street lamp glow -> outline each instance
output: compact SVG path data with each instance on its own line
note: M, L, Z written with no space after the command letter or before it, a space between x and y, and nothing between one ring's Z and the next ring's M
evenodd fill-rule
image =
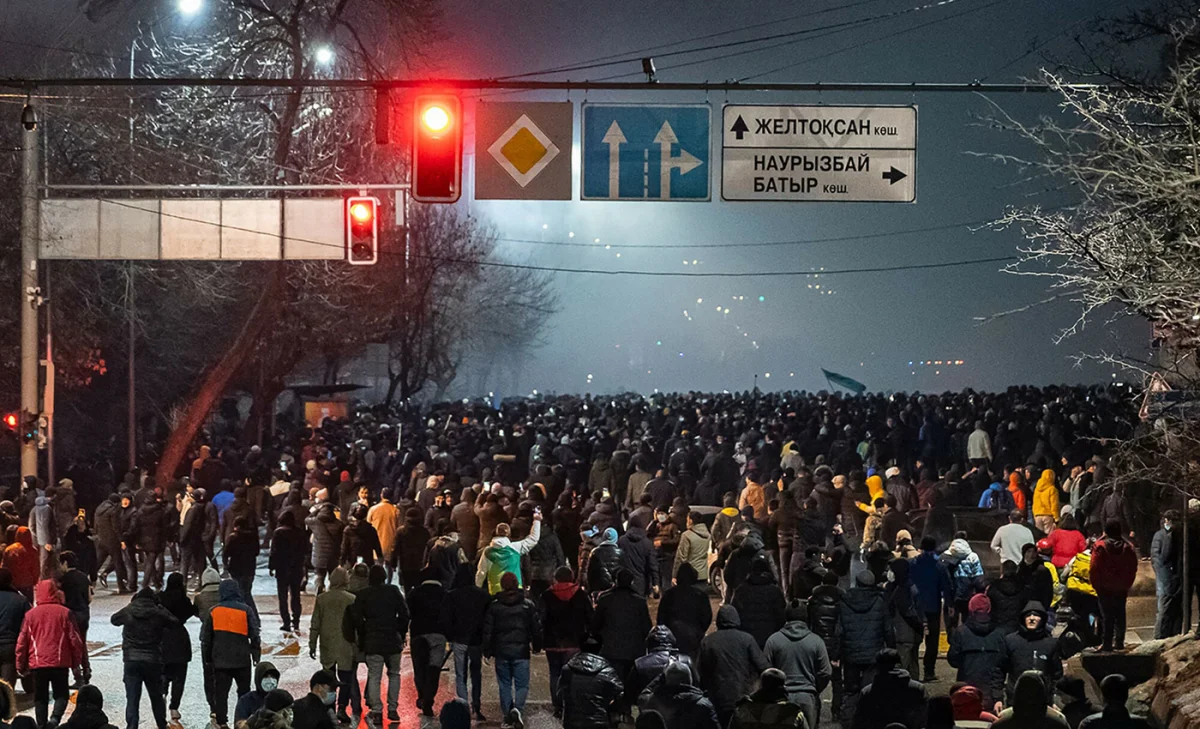
M203 0L179 0L178 7L180 13L186 16L191 16L197 14L203 8Z
M329 46L319 46L315 52L315 59L318 64L326 66L332 63L334 58L334 52Z

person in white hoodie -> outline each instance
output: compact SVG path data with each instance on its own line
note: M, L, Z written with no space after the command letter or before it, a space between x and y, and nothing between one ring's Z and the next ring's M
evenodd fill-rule
M524 587L521 577L521 557L533 549L540 539L542 516L540 508L535 511L530 535L524 539L514 542L509 539L510 529L508 524L502 523L497 526L495 535L487 548L481 553L476 576L476 584L480 587L486 587L492 596L502 591L500 583L502 575L508 571L516 575L520 586Z
M965 619L968 614L968 604L972 596L983 591L983 569L979 556L972 549L966 538L965 532L957 532L949 547L943 554L942 559L950 575L952 596L954 608L952 626L950 617L946 618L948 631L952 631L957 625L959 619Z

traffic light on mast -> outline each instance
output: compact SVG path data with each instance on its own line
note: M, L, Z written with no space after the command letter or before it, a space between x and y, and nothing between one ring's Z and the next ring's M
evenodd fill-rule
M462 157L463 152L461 103L458 97L451 95L420 95L415 98L412 161L412 198L418 202L431 203L453 203L461 197Z
M378 259L378 214L379 202L375 197L360 197L347 198L345 210L346 234L346 249L347 261L352 265L374 265Z
M3 421L5 426L9 431L14 432L16 431L20 422L19 414L11 412L5 414L3 417Z

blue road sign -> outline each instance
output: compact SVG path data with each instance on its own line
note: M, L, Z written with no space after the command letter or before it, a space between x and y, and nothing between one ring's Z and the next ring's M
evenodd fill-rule
M584 104L582 108L582 175L581 196L583 200L706 201L710 199L711 111L709 105L642 105Z

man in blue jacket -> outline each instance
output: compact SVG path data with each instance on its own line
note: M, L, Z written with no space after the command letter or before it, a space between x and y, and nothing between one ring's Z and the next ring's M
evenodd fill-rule
M921 543L922 553L911 560L910 579L917 589L918 606L924 615L926 627L925 644L925 653L923 659L924 683L936 681L935 672L940 637L942 608L944 604L953 611L953 596L948 571L936 553L937 544L933 537L925 536Z

